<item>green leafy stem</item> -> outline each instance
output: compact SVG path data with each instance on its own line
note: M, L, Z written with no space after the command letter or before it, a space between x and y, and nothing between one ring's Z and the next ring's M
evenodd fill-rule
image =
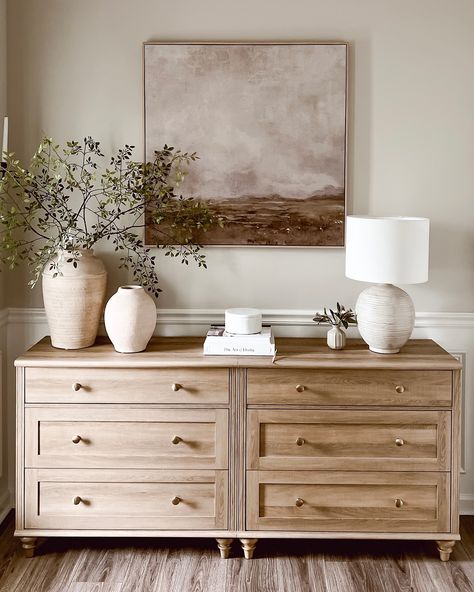
M156 257L143 241L143 229L147 224L152 244L165 250L165 255L180 258L182 263L188 264L191 259L200 267L206 268L205 256L195 238L215 226L222 226L222 219L212 215L206 203L177 194L176 189L186 176L189 165L198 159L198 154L185 152L166 145L155 153L152 162L137 162L132 159L134 146L126 145L120 149L107 161L100 148L100 143L88 136L82 142L70 141L62 148L50 138L44 138L35 153L28 168L23 168L14 153L4 154L4 162L0 179L0 260L10 268L14 268L22 261L27 261L32 273L31 286L36 285L45 266L49 265L55 275L61 275L61 268L65 260L77 265L81 249L89 249L102 240L110 241L120 256L119 268L131 269L135 281L143 285L157 298L161 290L156 269ZM65 251L68 256L54 257Z
M337 303L336 310L328 309L324 308L324 313L317 313L313 319L318 324L328 324L339 327L341 324L347 329L350 324L357 325L357 319L355 313L351 309L347 309L338 302Z

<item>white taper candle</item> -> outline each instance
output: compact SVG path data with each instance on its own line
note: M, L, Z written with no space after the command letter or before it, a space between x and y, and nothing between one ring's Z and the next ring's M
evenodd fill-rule
M8 118L6 115L4 118L3 133L2 152L1 157L1 161L4 162L5 158L4 153L8 152Z

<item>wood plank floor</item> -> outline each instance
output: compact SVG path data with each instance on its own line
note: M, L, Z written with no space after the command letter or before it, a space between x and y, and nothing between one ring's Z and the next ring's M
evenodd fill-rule
M13 516L9 516L0 529L0 592L378 592L429 592L474 591L474 517L462 517L462 541L457 543L449 563L440 562L434 542L372 541L291 541L259 540L254 560L244 560L237 541L234 545L232 558L221 560L214 540L160 539L48 539L41 544L36 557L29 559L23 558L19 543L13 536Z

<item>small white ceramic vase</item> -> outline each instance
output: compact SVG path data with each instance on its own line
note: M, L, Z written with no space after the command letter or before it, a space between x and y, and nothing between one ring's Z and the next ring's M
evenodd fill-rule
M327 344L330 348L335 350L339 350L344 348L346 343L346 335L344 331L338 326L334 326L327 332Z
M106 306L104 316L105 327L108 335L116 351L122 353L135 353L145 350L150 339L154 332L156 324L156 307L154 302L142 286L133 285L119 287L117 292L111 297Z
M106 292L107 273L103 262L95 256L93 249L82 249L78 248L73 251L61 251L45 266L42 276L43 299L53 347L64 349L78 349L88 347L94 344L97 334L100 318L104 308ZM54 277L55 269L51 269L51 264L59 264L61 274Z

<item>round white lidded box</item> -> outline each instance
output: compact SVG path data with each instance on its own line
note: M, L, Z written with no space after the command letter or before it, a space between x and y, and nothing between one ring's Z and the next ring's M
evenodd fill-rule
M225 332L234 334L245 335L260 333L262 329L262 315L260 310L252 308L233 308L225 310Z

